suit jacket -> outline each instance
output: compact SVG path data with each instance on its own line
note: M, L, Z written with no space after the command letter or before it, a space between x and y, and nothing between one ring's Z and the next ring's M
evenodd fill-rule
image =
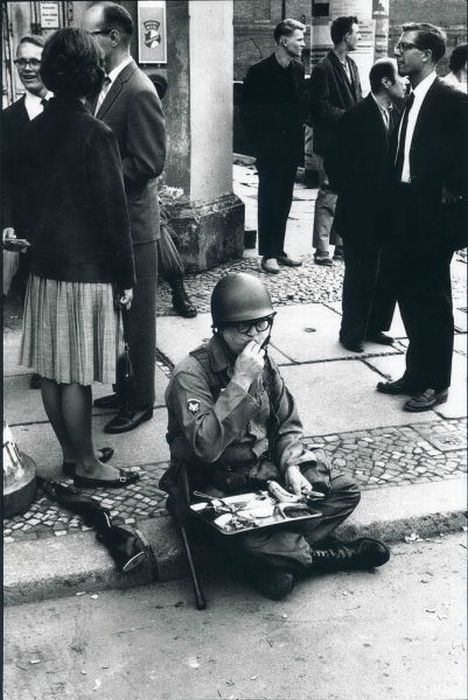
M436 77L421 106L413 135L410 151L410 164L411 182L418 213L419 227L416 233L421 240L439 239L443 234L442 215L443 217L442 192L444 187L457 196L468 197L468 96L444 84L440 79ZM394 163L397 143L397 132L392 140L392 161Z
M357 64L348 55L348 60L352 78L352 84L348 78L346 72L334 51L330 50L327 54L315 67L308 82L309 92L309 113L314 131L314 139L313 143L314 153L325 156L333 141L337 125L344 112L362 99L362 93Z
M25 106L25 95L2 111L1 125L2 143L1 172L2 177L1 198L2 228L12 226L15 218L15 190L20 177L17 156L31 122Z
M163 170L166 152L166 140L164 116L159 98L151 81L133 61L122 70L113 83L96 116L107 124L116 135L123 165L124 180L127 197L132 239L134 245L153 241L159 238L159 209L157 189L157 178Z
M337 127L336 138L325 163L332 187L338 193L334 224L339 235L346 239L361 240L381 240L388 227L391 210L391 203L389 195L391 178L390 157L390 138L399 120L399 111L395 108L390 111L390 123L388 133L379 108L370 92L365 99L352 107L343 115Z
M90 115L80 100L55 97L50 100L44 112L32 121L23 144L17 155L19 168L22 175L21 188L20 229L31 244L31 272L52 279L75 282L113 282L120 288L131 288L134 283L134 267L125 194L119 152L114 134L108 127Z
M244 79L242 98L242 113L248 137L255 155L262 161L300 162L302 154L302 122L300 98L300 92L304 79L304 65L300 62L293 59L285 70L279 63L273 53L269 57L252 66Z

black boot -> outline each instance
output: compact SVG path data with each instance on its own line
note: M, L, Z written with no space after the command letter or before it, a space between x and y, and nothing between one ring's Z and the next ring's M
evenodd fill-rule
M362 538L352 542L346 543L334 542L323 548L311 547L312 559L312 568L327 571L351 570L356 569L369 569L383 565L390 559L390 551L384 544L377 540L369 538Z
M187 318L194 318L197 314L197 310L190 300L184 287L183 279L182 276L168 280L172 293L172 301L174 309L180 316Z

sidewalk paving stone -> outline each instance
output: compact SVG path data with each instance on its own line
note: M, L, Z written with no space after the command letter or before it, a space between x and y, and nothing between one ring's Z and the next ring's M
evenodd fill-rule
M347 358L357 355L342 347L338 338L339 334L340 318L336 313L321 303L295 305L291 307L280 307L275 318L272 336L272 344L295 362L300 363ZM393 347L380 345L373 343L366 343L365 356L376 354L381 355L393 354L397 352Z
M95 415L93 422L94 443L97 447L108 446L114 447L116 453L112 459L112 465L118 467L129 467L167 460L169 453L165 436L167 428L167 413L165 407L154 410L153 419L144 423L137 430L117 435L108 435L102 432L102 428L109 418L107 415ZM33 458L37 466L39 474L47 478L57 478L61 468L61 452L57 441L49 422L17 425L14 429L14 437L21 450Z
M10 426L26 423L41 423L47 420L42 402L40 390L31 390L29 384L30 374L12 374L4 377L3 387L4 411L4 418ZM168 383L168 377L160 368L156 366L155 377L155 407L164 407L164 393ZM93 399L112 393L112 386L95 383L93 387ZM110 415L113 413L102 409L93 409L93 415Z
M433 411L411 415L401 410L402 398L379 394L375 388L380 376L361 361L343 360L341 361L316 363L297 366L289 365L281 368L281 372L289 389L296 399L305 434L310 435L321 435L330 433L330 429L337 433L351 430L403 425L413 423L434 421L436 417Z

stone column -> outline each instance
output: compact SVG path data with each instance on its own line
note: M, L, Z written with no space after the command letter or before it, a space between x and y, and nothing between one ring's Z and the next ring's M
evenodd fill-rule
M164 103L167 122L168 150L163 183L168 187L178 188L180 196L167 206L174 226L180 237L180 249L187 271L200 271L225 261L242 255L244 239L244 204L232 193L233 84L233 2L229 0L171 0L167 5L168 48L167 75L169 87Z

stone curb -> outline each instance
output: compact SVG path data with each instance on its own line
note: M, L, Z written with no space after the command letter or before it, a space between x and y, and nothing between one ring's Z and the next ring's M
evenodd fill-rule
M4 601L6 605L18 604L85 593L90 594L103 590L127 588L186 577L188 572L181 541L170 519L164 517L143 521L137 527L149 541L155 560L126 575L117 572L108 552L96 542L93 531L57 538L47 538L36 541L8 543L4 548ZM402 541L405 537L424 538L461 530L466 524L466 479L462 478L404 486L396 486L365 491L359 508L336 533L345 540L370 535L389 542ZM217 566L204 550L198 558L203 561L202 572Z

